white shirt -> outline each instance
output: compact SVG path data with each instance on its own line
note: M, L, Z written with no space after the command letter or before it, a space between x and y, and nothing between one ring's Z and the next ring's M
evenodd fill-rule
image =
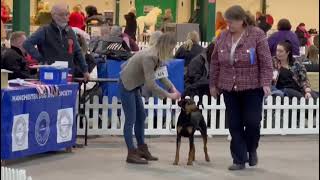
M233 41L233 36L232 39L232 45L230 55L230 63L233 64L234 64L235 60L234 58L235 50L238 44L244 33L244 31L236 42Z

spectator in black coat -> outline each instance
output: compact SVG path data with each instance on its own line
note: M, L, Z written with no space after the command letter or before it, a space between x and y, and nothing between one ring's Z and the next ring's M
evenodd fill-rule
M187 67L192 59L201 53L204 49L199 43L199 36L198 32L194 31L188 33L187 40L182 46L180 46L175 55L175 58L178 59L184 59L185 61L185 67Z
M126 22L126 26L124 32L125 33L129 35L131 39L133 39L135 42L136 40L137 22L136 19L136 10L135 8L131 8L128 14L124 15Z
M194 97L193 96L197 95L201 97L204 95L206 95L210 96L209 81L209 71L211 56L214 49L214 43L211 43L202 53L193 58L187 68L187 71L185 77L185 90L186 88L185 95Z
M269 21L268 23L268 16L263 14L262 14L257 18L256 23L257 27L258 27L264 31L266 34L272 27L272 23L271 25Z
M309 40L310 36L311 38L310 34L307 31L304 23L300 23L296 29L295 33L296 33L300 42L300 46L305 46L309 47L311 44Z
M105 19L103 15L100 13L98 13L97 8L94 6L90 6L92 5L85 7L86 14L87 12L86 24L90 24L90 23L92 24L101 25L105 23Z
M10 39L11 44L11 48L7 49L6 48L2 54L1 61L1 69L6 69L11 71L14 73L9 73L8 79L14 79L19 78L24 79L29 78L33 78L35 77L31 75L29 68L27 67L27 63L25 59L25 51L23 47L22 46L26 38L25 32L20 31L14 32L13 32Z

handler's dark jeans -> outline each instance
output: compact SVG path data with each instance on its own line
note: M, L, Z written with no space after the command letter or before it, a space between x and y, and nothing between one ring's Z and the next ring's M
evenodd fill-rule
M230 148L231 150L231 154L233 159L233 163L238 164L245 164L248 159L248 153L256 151L258 147L260 136L260 122L262 118L263 99L264 93L262 88L258 88L260 89L247 90L239 92L231 91L232 92L223 91L224 99L226 107L227 119L229 122L229 130L232 137Z

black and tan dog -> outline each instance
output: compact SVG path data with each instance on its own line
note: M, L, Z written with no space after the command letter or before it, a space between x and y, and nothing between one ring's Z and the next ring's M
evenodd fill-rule
M183 99L178 102L178 104L181 108L181 112L179 115L177 125L177 133L176 150L176 154L175 158L174 165L178 165L179 160L179 156L181 141L181 137L188 137L189 139L189 145L190 147L188 161L187 165L192 165L195 160L194 134L196 130L199 130L202 136L204 144L204 148L205 158L208 163L210 160L207 150L207 126L205 122L204 118L199 109L195 103L192 99Z

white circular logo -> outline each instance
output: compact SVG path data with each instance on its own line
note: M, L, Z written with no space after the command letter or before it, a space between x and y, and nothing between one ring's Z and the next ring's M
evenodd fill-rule
M58 118L58 124L60 137L65 138L69 137L70 133L70 128L72 128L72 119L67 111L63 110L62 112L61 110L60 116Z
M40 113L37 119L35 127L35 137L37 142L40 146L44 146L48 140L50 133L50 120L49 115L48 113L43 111L43 112Z
M16 144L16 145L20 146L24 145L25 138L27 135L27 125L23 117L19 117L16 122L13 128L13 132Z

